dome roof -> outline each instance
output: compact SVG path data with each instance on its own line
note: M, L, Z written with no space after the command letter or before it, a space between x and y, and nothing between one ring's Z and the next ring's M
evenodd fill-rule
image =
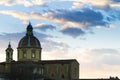
M28 24L26 31L27 29L26 33L26 37L25 35L20 41L18 45L18 48L28 47L37 48L41 48L40 42L39 41L33 34L33 29L31 23L29 23L29 26Z
M18 45L19 49L21 47L30 47L41 48L40 42L39 41L36 37L32 36L27 36L23 37L20 41Z

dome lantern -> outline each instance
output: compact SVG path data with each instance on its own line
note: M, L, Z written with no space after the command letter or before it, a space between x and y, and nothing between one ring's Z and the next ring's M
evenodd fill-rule
M27 30L26 36L27 35L33 35L33 28L30 22L29 23L26 30Z

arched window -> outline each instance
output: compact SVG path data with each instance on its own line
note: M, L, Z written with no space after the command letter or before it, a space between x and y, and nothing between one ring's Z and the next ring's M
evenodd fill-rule
M35 58L35 53L32 53L31 57L32 55L32 58Z
M26 58L27 54L26 55L26 50L23 50L23 58Z
M31 53L31 57L34 58L36 57L35 52L35 50L32 50Z
M10 54L11 53L7 52L7 57L10 58Z

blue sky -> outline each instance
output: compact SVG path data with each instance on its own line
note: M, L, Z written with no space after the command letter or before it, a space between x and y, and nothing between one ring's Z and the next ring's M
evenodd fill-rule
M119 71L120 65L120 44L119 42L120 38L119 33L120 35L120 0L0 0L0 54L0 62L5 61L5 50L7 47L10 40L12 46L14 49L14 59L17 60L17 48L19 40L25 35L26 27L27 26L29 21L30 21L34 29L34 34L40 41L43 49L42 54L42 59L73 59L77 59L80 64L80 78L107 78L110 76L116 76L120 77L120 69Z

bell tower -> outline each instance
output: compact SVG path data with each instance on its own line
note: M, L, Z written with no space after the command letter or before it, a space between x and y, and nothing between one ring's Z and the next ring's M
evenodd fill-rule
M13 59L13 49L11 47L10 41L8 47L6 50L6 62L11 62Z

